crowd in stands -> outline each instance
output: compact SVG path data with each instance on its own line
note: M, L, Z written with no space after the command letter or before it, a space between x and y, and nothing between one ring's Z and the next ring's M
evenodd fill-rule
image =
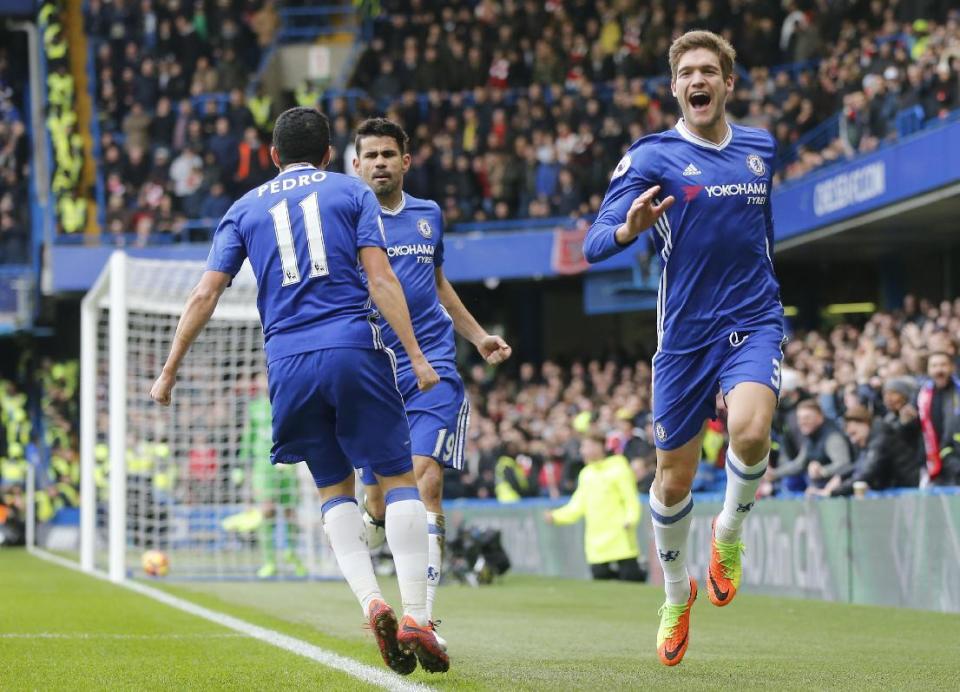
M107 201L106 224L108 233L135 232L140 240L179 233L190 219L217 219L237 196L274 173L265 147L272 118L285 104L318 105L330 116L337 157L331 167L351 173L353 129L361 119L379 113L400 121L411 135L414 163L406 182L409 193L439 201L449 226L461 221L589 215L597 210L611 171L627 146L642 135L674 126L679 112L669 89L667 47L677 32L700 27L719 31L741 48L736 88L728 109L737 122L769 129L777 139L784 162L779 178L794 178L826 163L871 150L932 118L942 117L960 107L960 22L948 3L886 0L853 3L795 2L587 2L583 0L483 2L412 0L383 1L371 38L358 59L351 82L364 96L327 95L309 83L281 104L248 86L262 51L278 26L272 2L239 0L193 4L91 0L87 28L96 45L97 97ZM809 137L823 123L832 123L819 137Z
M804 136L842 111L837 132L801 148L780 175L795 178L827 162L875 149L880 142L897 137L896 118L904 109L920 107L919 123L960 108L960 28L956 12L947 19L946 8L907 2L839 3L705 2L694 3L536 2L480 3L473 12L463 3L395 2L358 64L353 82L413 134L414 168L411 192L440 201L449 221L588 214L596 211L611 171L625 148L642 135L673 127L679 114L668 84L667 49L674 35L700 27L720 32L741 48L741 70L728 110L737 122L771 130L783 155L805 141ZM333 103L332 116L342 119L337 131L349 131L350 116ZM785 63L794 69L770 70ZM935 23L924 12L936 12Z
M181 233L190 219L219 219L236 197L273 175L267 144L277 105L261 93L246 94L264 51L277 29L277 15L271 0L233 0L185 4L147 0L137 3L102 0L91 0L86 15L86 30L95 47L96 97L106 201L105 231L118 237L135 232L138 242Z
M22 89L26 83L24 77L12 62L16 58L10 54L14 43L5 41L0 47L0 264L18 264L27 262L29 258L29 199L27 186L29 179L29 143L26 132L25 117L21 107L23 95ZM7 32L1 31L0 37L7 37Z
M934 304L908 295L901 310L875 313L860 324L842 323L826 330L794 333L784 349L781 399L774 423L770 470L760 490L761 495L802 493L819 496L850 495L857 491L960 485L960 299ZM528 497L557 497L574 492L582 465L581 442L586 437L603 436L605 454L625 456L634 472L639 492L648 492L657 465L651 412L651 373L648 360L622 359L511 364L494 370L478 364L463 372L473 407L465 473L447 471L444 496L495 499L507 503ZM32 390L11 381L0 381L0 487L5 505L22 506L27 462L40 468L37 516L47 520L60 508L77 506L79 478L78 441L78 363L43 361L38 365ZM178 497L200 492L205 465L214 464L208 471L230 483L239 460L214 452L213 442L194 439L183 449L159 444L152 450L128 450L129 473L144 453L156 457L150 467L156 483L156 466L181 465L176 456L189 453L188 485ZM724 489L726 438L722 400L718 399L718 418L708 424L694 491L717 492ZM106 463L105 444L97 446L97 465Z
M22 523L25 512L25 489L28 463L37 469L36 517L41 523L50 520L61 508L79 506L79 368L76 360L57 362L45 359L35 365L29 357L21 362L13 379L0 379L0 502L3 518L0 524Z
M784 350L781 403L775 420L771 469L760 491L764 495L799 492L815 495L850 495L857 483L871 490L960 484L960 377L956 376L960 341L960 299L937 305L908 296L901 311L874 314L861 326L843 323L825 332L794 333ZM554 362L520 365L518 377L494 376L478 365L467 374L474 408L471 432L467 450L469 473L448 475L447 494L512 501L522 497L563 495L573 491L581 465L579 439L588 433L605 433L608 453L625 455L635 471L640 491L648 491L655 467L651 414L651 372L647 361L622 362L592 360L563 367ZM709 424L694 490L717 491L724 487L725 430L721 403L718 419Z

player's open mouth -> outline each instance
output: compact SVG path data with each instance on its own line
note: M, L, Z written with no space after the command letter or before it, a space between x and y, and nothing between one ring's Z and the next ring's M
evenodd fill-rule
M373 176L373 180L390 180L390 175L388 174L374 174Z
M712 100L710 94L704 91L695 91L689 96L689 101L691 108L694 112L704 112L709 106Z

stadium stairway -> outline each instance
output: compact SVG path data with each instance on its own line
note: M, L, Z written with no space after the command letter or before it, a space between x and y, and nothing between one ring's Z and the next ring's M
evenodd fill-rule
M341 1L321 6L287 6L279 10L281 24L280 29L259 72L258 80L263 82L269 92L275 97L283 90L300 91L307 101L313 92L317 102L324 90L330 87L342 88L359 54L362 33L369 27L370 20L349 1Z

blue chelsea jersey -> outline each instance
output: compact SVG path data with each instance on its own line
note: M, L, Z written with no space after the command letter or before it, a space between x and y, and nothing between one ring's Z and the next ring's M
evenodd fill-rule
M730 336L733 331L772 328L783 331L783 312L772 260L773 228L770 194L776 147L773 137L764 130L732 125L725 139L717 145L691 133L680 120L675 129L644 137L632 145L616 168L599 213L584 242L585 257L594 263L625 249L615 241L614 231L625 222L627 213L635 198L654 185L661 185L658 201L672 194L676 201L652 228L653 238L663 266L660 280L657 313L658 349L665 353L688 353Z
M385 248L379 203L366 185L354 178L304 164L291 166L272 180L252 190L233 204L216 229L206 268L236 276L245 258L249 258L258 286L257 304L264 333L267 362L290 355L327 348L346 347L373 349L380 347L374 311L359 263L359 249L366 246Z
M403 288L416 338L425 357L432 363L444 361L455 363L455 342L452 320L438 299L435 270L443 265L443 224L441 211L435 202L416 198L404 193L398 208L394 210L381 209L386 239L386 249L392 268ZM408 356L394 332L385 321L380 321L384 343L396 353L398 370L402 371L411 368Z

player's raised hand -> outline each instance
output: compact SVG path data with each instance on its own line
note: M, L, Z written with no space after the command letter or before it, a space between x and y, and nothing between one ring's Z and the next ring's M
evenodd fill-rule
M654 204L654 199L661 190L661 186L655 185L647 190L635 199L628 211L625 224L618 230L617 240L624 244L631 241L648 228L652 226L662 214L674 204L675 199L672 195L667 197L658 204Z
M150 391L151 398L158 403L164 406L169 406L171 402L172 394L176 379L175 376L170 375L163 371L153 385Z
M439 377L431 365L425 358L422 356L411 362L412 367L417 377L418 390L423 391L427 391L434 387L439 381Z
M508 359L512 353L512 348L507 344L503 338L497 335L486 335L477 345L477 350L487 363L493 365L497 365Z

